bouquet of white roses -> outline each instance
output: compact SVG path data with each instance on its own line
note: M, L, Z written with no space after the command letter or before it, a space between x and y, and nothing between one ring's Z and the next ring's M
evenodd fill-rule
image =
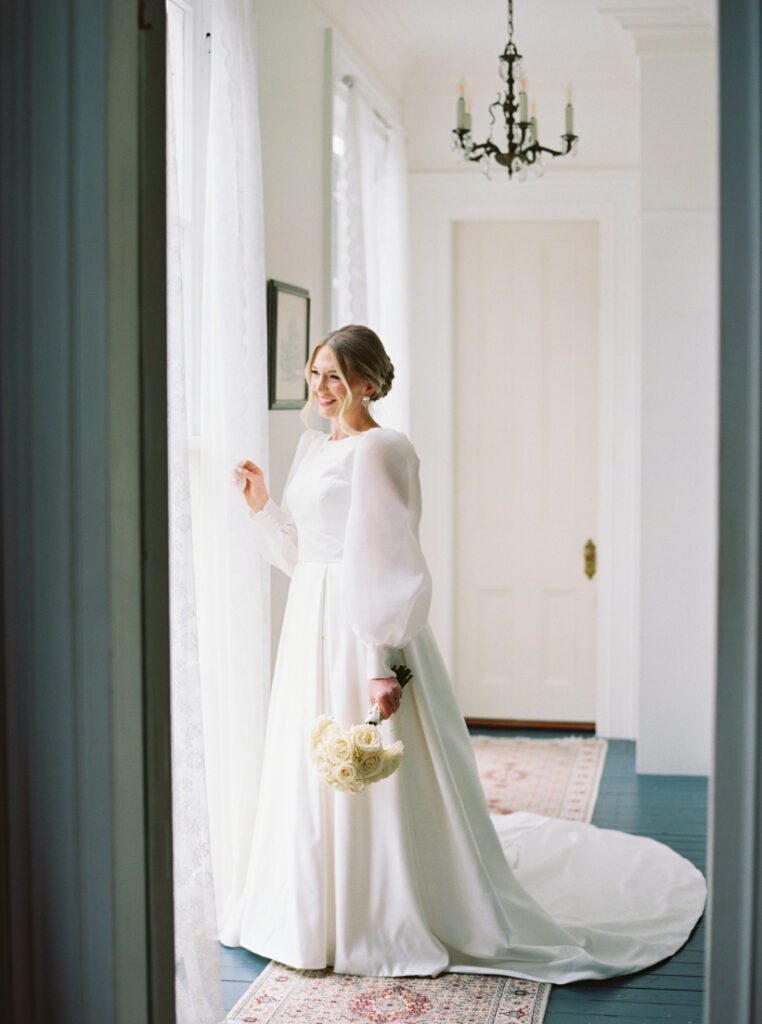
M341 728L332 717L322 715L317 719L308 736L310 755L319 777L327 784L343 792L360 793L373 783L388 777L398 768L403 756L404 747L401 741L397 741L388 748L384 748L379 731L382 716L379 707L375 705L370 710L365 724L352 726L346 730ZM394 670L402 686L408 682L412 674L406 667Z

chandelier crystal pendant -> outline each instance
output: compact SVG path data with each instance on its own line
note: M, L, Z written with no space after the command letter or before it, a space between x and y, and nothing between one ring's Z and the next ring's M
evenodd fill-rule
M542 161L545 154L555 157L576 153L578 135L574 135L574 115L571 86L567 91L565 114L565 133L561 136L563 147L557 150L540 144L534 104L529 112L526 84L521 65L522 56L513 40L513 0L508 0L508 41L499 59L499 72L506 85L505 91L489 106L490 126L488 138L483 143L475 143L471 134L470 100L466 100L464 82L460 83L456 111L456 127L453 131L453 149L461 151L465 159L475 162L483 161L482 167L489 178L490 158L506 169L510 179L515 174L522 180L526 179L528 167L532 167L538 175L542 174ZM506 151L502 150L493 140L497 110L502 112L506 136Z

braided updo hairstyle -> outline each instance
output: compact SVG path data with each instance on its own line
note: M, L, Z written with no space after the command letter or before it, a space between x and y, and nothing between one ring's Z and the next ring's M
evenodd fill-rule
M375 389L370 399L374 401L387 395L391 388L394 376L394 367L378 335L371 329L362 325L347 325L329 333L312 351L305 369L305 377L310 384L312 365L319 350L324 346L329 346L334 354L340 378L348 391L339 414L339 424L348 435L358 433L345 423L343 417L351 401L348 379L352 374L373 384ZM301 413L301 418L309 429L308 418L314 403L314 395L310 387L309 398Z

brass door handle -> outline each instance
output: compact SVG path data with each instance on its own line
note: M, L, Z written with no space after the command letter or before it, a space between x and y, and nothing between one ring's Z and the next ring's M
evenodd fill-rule
M587 577L592 580L596 572L597 564L597 553L596 546L592 539L589 539L584 548L584 571Z

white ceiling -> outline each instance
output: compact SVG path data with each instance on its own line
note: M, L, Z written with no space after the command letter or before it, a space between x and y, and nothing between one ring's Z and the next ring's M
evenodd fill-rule
M486 73L497 75L497 59L507 40L507 0L315 0L342 36L375 70L379 78L399 97L411 80L446 75L449 80ZM578 80L589 75L616 76L636 82L638 70L634 39L629 29L658 35L712 23L717 0L514 0L514 40L523 56L526 74Z
M507 40L507 0L385 0L378 6L387 8L389 16L397 20L405 37L409 40L416 71L432 72L465 70L494 65ZM600 0L514 0L514 39L528 66L540 65L553 72L591 66L597 69L619 68L635 61L632 40L611 15L599 13Z

